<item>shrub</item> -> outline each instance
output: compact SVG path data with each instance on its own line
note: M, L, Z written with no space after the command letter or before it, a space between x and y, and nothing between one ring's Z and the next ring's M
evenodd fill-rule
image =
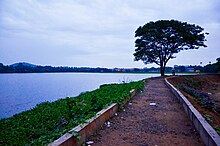
M211 99L207 93L201 92L194 89L186 86L183 84L179 84L178 87L181 91L182 90L187 93L190 94L190 95L195 97L203 107L209 109L214 110L215 106L215 104L213 100Z
M197 90L202 88L204 83L204 82L198 79L199 78L185 77L183 83L185 85L190 88Z

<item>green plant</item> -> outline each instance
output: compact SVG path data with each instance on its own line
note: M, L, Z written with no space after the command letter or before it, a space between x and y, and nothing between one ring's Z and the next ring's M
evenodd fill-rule
M74 131L70 131L71 134L76 137L77 140L80 141L81 137L78 132Z
M200 91L198 91L183 84L179 84L178 87L181 91L182 90L187 93L190 94L190 95L195 97L203 107L209 109L214 110L215 108L215 104L213 100L211 99L207 93L204 93Z
M220 135L220 128L217 124L214 128L219 135Z
M203 116L205 117L205 118L208 123L210 123L214 120L212 120L212 116L208 114L207 114Z
M185 85L190 88L197 90L202 88L204 83L205 82L203 82L197 78L187 77L185 77L183 83Z
M34 108L28 111L26 111L9 118L0 120L0 145L46 145L50 143L64 134L70 130L74 127L82 123L93 116L99 111L112 103L117 103L121 104L129 97L131 89L136 89L140 91L143 89L144 84L143 80L138 82L134 82L122 84L115 84L103 85L98 89L90 92L86 92L76 97L68 97L64 99L61 99L51 103L47 102L39 104Z

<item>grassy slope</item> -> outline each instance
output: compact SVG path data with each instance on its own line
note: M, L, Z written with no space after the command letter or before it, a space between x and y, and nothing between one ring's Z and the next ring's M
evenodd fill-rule
M112 103L122 103L130 94L130 89L136 89L140 90L143 89L144 81L140 81L138 82L133 82L126 84L119 84L103 85L98 89L93 91L82 94L74 98L73 97L69 98L61 99L57 101L50 103L49 102L41 103L31 110L23 112L10 118L0 120L0 145L45 145L51 142L59 137L68 131L72 128L83 122L93 116L99 111Z

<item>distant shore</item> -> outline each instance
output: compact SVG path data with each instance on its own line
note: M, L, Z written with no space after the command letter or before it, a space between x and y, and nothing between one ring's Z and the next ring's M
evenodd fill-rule
M108 73L123 74L160 74L160 72L0 72L0 74L29 74L34 73L32 74L40 73L38 74L45 73L101 73L99 74ZM191 72L179 72L175 74L178 74L176 75L189 74L197 74L199 73ZM165 75L169 74L167 75L169 75L173 74L170 72L165 72ZM203 73L201 74L206 74L204 73Z
M1 63L0 64L0 73L70 73L74 72L87 73L154 73L152 74L158 73L159 75L160 71L160 67L156 67L146 68L148 67L140 68L125 68L121 67L121 68L116 67L112 68L100 67L76 67L60 66L56 67L52 66L45 66L30 64L31 63L20 62L22 63L17 63L10 65L5 65ZM175 66L174 68L172 67L166 67L165 69L165 73L169 74L170 73L175 69L175 72L178 73L187 73L204 72L203 70L202 72L203 67L199 66Z

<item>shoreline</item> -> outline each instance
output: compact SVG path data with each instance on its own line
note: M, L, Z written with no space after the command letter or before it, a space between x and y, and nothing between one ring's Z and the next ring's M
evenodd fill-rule
M49 143L68 131L72 128L83 122L93 116L99 111L105 107L112 103L117 103L121 104L125 100L127 99L130 94L130 90L133 89L141 90L143 85L143 81L137 81L139 82L134 82L122 84L109 84L101 87L93 91L85 93L73 98L68 98L58 100L51 103L47 102L42 103L38 105L34 108L28 111L25 111L21 113L5 119L0 120L1 133L0 137L3 137L0 141L0 145L2 144L15 145L14 141L18 145L23 145L34 142L37 145L44 145ZM39 138L35 137L35 135L39 135ZM45 131L45 134L41 133Z
M52 73L57 74L67 74L76 73L77 75L77 73L81 74L79 73L95 74L95 73L100 74L156 74L160 75L160 72L13 72L11 73L0 73L0 75L3 74L54 74ZM192 75L196 74L196 75L199 73L191 72L177 72L176 75L187 74L191 75L192 73ZM170 72L165 72L165 75L172 75L172 73ZM203 74L209 74L207 73L200 73ZM212 73L215 74L219 74L217 73Z

